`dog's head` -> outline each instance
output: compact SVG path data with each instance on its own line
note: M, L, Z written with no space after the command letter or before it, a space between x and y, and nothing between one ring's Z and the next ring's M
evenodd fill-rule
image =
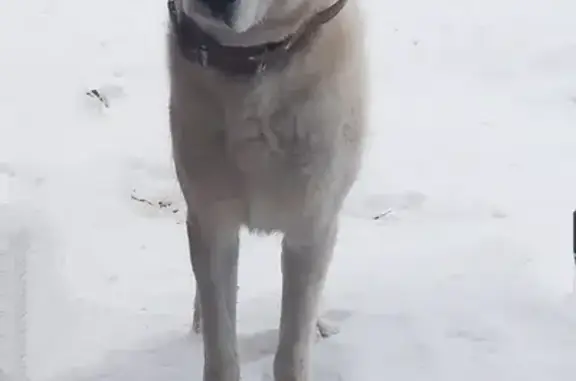
M271 18L281 20L310 3L323 1L321 0L182 0L187 13L200 17L214 25L218 24L231 30L238 33L246 32L253 27L267 19Z

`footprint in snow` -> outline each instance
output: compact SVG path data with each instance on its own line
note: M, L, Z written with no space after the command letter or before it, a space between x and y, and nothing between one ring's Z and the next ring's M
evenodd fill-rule
M184 219L185 204L174 174L169 165L163 166L159 164L148 163L142 159L134 159L129 162L125 178L125 189L131 203L136 206L138 211L148 216L171 216L175 219L177 223L182 223Z

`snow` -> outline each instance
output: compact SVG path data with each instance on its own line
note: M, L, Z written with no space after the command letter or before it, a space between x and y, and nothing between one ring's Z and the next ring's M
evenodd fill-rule
M576 372L576 301L573 295L572 212L576 207L576 70L576 6L572 0L452 0L422 1L363 0L368 24L372 99L370 141L363 170L342 214L341 230L323 304L326 318L340 327L340 334L315 344L313 381L449 380L572 381ZM164 50L165 2L154 0L97 1L39 0L0 2L0 313L0 379L51 381L200 380L202 359L201 338L189 335L194 289L182 220L182 202L171 167L166 113L167 91ZM279 310L280 282L278 237L250 237L244 233L242 241L238 328L244 381L269 381ZM109 100L109 108L85 93L95 88Z

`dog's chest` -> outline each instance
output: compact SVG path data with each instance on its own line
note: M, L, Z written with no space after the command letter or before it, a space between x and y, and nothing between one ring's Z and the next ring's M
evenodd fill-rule
M269 168L291 166L295 169L305 165L309 159L310 147L309 127L300 114L299 104L291 102L287 98L272 94L253 93L248 95L235 106L227 108L225 130L227 151L231 158L242 171L253 172Z

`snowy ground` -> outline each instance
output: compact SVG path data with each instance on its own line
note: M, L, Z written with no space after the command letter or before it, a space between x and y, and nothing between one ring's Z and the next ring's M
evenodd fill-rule
M373 100L370 145L362 175L342 214L342 228L325 298L326 317L340 326L341 333L315 346L314 381L456 381L572 381L576 373L576 300L572 297L573 275L571 212L576 208L576 6L573 0L403 0L364 0L369 25ZM170 164L166 117L167 93L163 51L165 0L84 0L0 1L0 370L17 380L48 381L200 380L201 339L189 336L194 285L187 257L181 201ZM278 238L244 237L241 258L239 330L244 381L269 381L280 293ZM110 99L107 109L84 93L95 87Z

